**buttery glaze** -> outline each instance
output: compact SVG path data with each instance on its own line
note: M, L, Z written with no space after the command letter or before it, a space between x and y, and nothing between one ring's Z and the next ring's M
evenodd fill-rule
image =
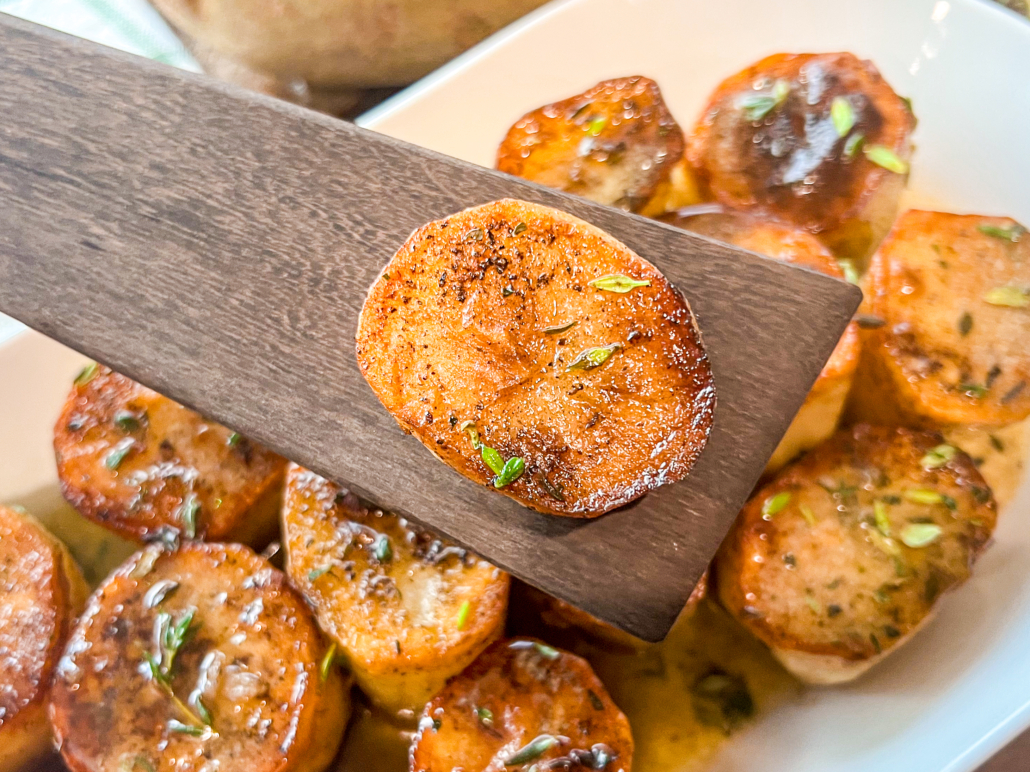
M724 205L782 220L820 235L839 253L865 258L891 226L906 179L911 147L908 138L916 122L906 103L890 88L873 65L847 53L826 54L776 54L758 62L722 82L710 98L688 142L687 156L703 188Z
M706 444L714 414L715 388L709 362L688 304L656 268L601 230L567 214L527 202L505 200L476 207L418 229L387 266L363 305L357 336L358 362L369 384L400 424L456 470L541 512L592 518L686 475ZM500 464L524 463L524 471L505 480ZM495 470L488 465L488 450L498 456Z
M969 579L973 565L993 533L997 511L993 495L969 456L944 442L938 433L864 426L845 429L782 472L754 496L742 510L715 558L715 581L721 603L795 674L812 683L837 683L853 679L909 639L928 620L943 594Z
M141 541L173 537L236 541L261 547L274 535L285 460L260 446L105 367L91 365L77 378L56 425L54 441L58 471L64 496L81 514L126 538Z
M75 627L55 673L49 713L62 756L73 772L218 768L319 772L330 763L340 742L350 709L345 683L309 610L281 573L244 546L191 542L170 553L155 544L138 553L100 585Z
M1023 420L1030 414L1030 240L1023 225L1008 218L911 210L900 217L875 256L866 279L866 311L883 323L866 333L859 373L863 386L852 394L850 410L857 419L917 426L944 426L974 424L1002 426Z
M360 686L373 702L389 712L418 711L443 684L470 664L487 645L502 634L505 623L510 576L472 553L396 515L362 505L355 495L294 464L288 470L283 513L283 538L289 578L313 608L322 629L334 640Z
M667 109L657 84L640 76L604 81L580 95L544 106L527 114L513 125L499 147L496 169L602 203L637 212L641 211L669 181L672 168L682 157L685 143L682 131Z

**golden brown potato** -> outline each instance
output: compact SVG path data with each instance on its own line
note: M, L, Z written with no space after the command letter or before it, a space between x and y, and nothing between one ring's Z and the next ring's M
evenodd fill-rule
M623 505L658 486L685 477L707 441L716 398L711 371L692 313L685 300L652 265L597 228L562 212L525 202L505 200L476 207L418 229L396 255L370 291L359 320L357 347L359 365L372 388L405 430L411 432L444 461L474 481L493 486L527 506L554 514L591 517Z
M287 556L287 573L315 611L321 627L337 642L361 689L386 711L420 710L450 677L461 671L503 632L510 580L508 575L473 554L422 529L399 516L363 507L354 495L294 464L288 470L283 515L283 540Z
M822 243L810 233L788 225L759 219L747 214L729 212L705 214L685 217L674 213L661 218L671 224L779 260L805 266L842 280L844 275L836 259ZM836 429L859 362L860 346L858 324L852 321L848 326L801 407L768 463L765 472L770 475L804 451L814 447L829 437Z
M75 617L84 604L88 590L80 571L64 546L33 518L24 513L0 506L0 769L14 772L44 758L52 749L51 733L46 713L46 700L52 673L60 657Z
M585 660L532 639L517 639L498 642L451 682L426 706L411 749L411 772L451 772L458 769L492 772L511 770L586 768L618 772L631 772L633 741L626 716L614 705L602 684Z
M873 65L848 53L824 54L776 54L762 60L722 82L709 99L688 142L687 156L704 190L726 206L748 210L795 225L816 234L836 252L854 258L866 258L891 227L907 177L914 120L907 103L894 93Z
M1010 219L911 210L902 215L873 260L866 281L866 307L884 325L868 333L849 410L860 420L924 427L976 424L1000 426L1030 417L1030 239L1021 225Z
M59 477L65 498L83 515L125 537L143 542L174 533L188 539L229 540L261 547L275 535L285 460L260 446L105 367L91 365L79 376L56 424L54 443Z
M659 193L667 197L671 171L684 154L684 134L666 107L657 84L648 78L637 76L604 81L580 95L542 107L529 113L514 124L499 147L496 165L499 170L601 203L639 212Z
M330 763L341 741L351 708L346 683L333 662L335 647L326 644L302 598L268 562L241 545L188 542L172 553L154 544L132 557L97 589L73 631L56 673L51 698L50 717L62 756L73 772L199 769L319 772Z
M837 683L855 678L904 642L930 617L941 595L969 578L972 565L987 543L995 526L996 506L991 492L969 457L933 433L862 425L843 431L784 470L747 503L724 542L715 560L715 584L720 602L773 651L779 660L799 678L814 683Z

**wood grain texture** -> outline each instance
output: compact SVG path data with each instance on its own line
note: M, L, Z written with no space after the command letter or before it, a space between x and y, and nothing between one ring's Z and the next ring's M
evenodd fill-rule
M859 290L820 274L770 261L687 233L411 146L304 109L81 41L7 17L0 17L0 310L386 506L450 535L521 578L647 639L658 640L667 632L858 304ZM691 302L708 348L719 398L709 446L687 479L595 521L574 521L537 514L462 478L401 432L360 376L355 359L355 325L366 291L382 267L417 225L501 197L516 197L563 209L608 231L658 266Z
M1030 731L1026 731L1015 739L990 760L978 768L975 772L1027 772L1030 768Z

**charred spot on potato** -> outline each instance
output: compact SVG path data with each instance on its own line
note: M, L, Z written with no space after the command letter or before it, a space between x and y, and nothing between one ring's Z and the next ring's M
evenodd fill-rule
M388 266L396 281L375 283L362 309L357 338L358 363L374 391L404 430L412 432L446 462L470 478L497 489L528 506L549 513L591 517L623 505L658 486L685 477L706 443L713 419L715 392L710 367L692 314L685 300L652 265L597 228L556 210L511 200L483 205L452 216L448 232L433 223L415 232ZM410 303L397 303L400 276L412 276L416 282L405 294ZM486 270L503 250L507 260L506 274ZM435 278L445 265L450 277L443 292ZM455 417L449 422L424 420L426 412ZM505 297L505 288L514 283L526 291ZM480 241L463 237L476 229L485 235ZM423 238L428 231L438 233L432 242Z

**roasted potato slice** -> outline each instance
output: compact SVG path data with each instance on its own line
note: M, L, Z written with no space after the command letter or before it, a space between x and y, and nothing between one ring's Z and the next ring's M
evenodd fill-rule
M51 678L77 614L84 604L89 591L79 569L65 547L32 517L22 512L0 506L0 770L16 771L45 758L52 748L51 735L46 713L47 694Z
M660 219L682 228L783 261L801 265L843 280L845 275L833 254L813 235L796 227L761 219L742 213L726 212L687 216L672 213ZM859 360L860 346L858 324L852 321L848 326L767 465L766 474L774 473L789 461L828 438L836 429L850 389Z
M722 82L709 99L689 140L687 154L703 190L728 207L752 210L817 234L836 252L855 258L866 258L891 227L906 180L911 147L909 136L916 122L907 103L894 92L871 63L848 53L778 54L765 58Z
M91 365L79 376L56 424L54 443L59 477L65 498L84 516L127 538L145 542L174 532L187 539L229 540L261 547L275 535L286 460L106 367Z
M287 573L315 611L322 628L337 642L359 685L379 707L394 713L404 710L418 711L453 676L470 664L487 645L503 633L510 581L508 575L482 559L396 515L364 507L353 494L294 464L288 470L283 515L283 540L287 556Z
M991 492L969 457L934 433L863 425L844 430L784 470L747 503L724 542L715 560L715 585L720 602L773 651L776 657L796 676L811 683L835 683L853 679L909 639L932 614L941 594L969 578L972 565L987 543L995 526L996 506Z
M1008 218L959 215L913 210L902 215L873 260L865 282L868 311L883 324L868 333L849 410L860 420L925 427L977 424L997 426L1013 423L1030 416L1030 237L1023 226Z
M333 665L335 646L327 646L302 598L267 561L241 545L188 542L172 553L154 544L133 556L97 589L72 634L56 673L51 698L50 717L62 756L73 772L135 770L221 769L251 772L297 770L316 772L328 766L340 744L350 711L349 694L340 670Z
M490 484L528 507L553 514L593 517L630 502L658 485L684 478L703 448L711 427L716 396L711 371L692 313L685 300L652 265L597 228L564 213L522 201L506 200L478 206L416 230L371 288L358 322L357 347L359 365L372 388L405 430L414 434L441 459L477 483Z
M633 744L629 723L585 660L532 639L498 641L426 706L411 748L411 772L451 772L458 769L492 772L511 770L584 768L617 772L631 772Z
M513 125L499 147L496 165L499 170L554 188L577 194L597 202L639 213L660 192L666 198L672 167L683 157L685 136L666 107L657 84L648 78L637 76L603 81L580 95L544 106L527 114Z

